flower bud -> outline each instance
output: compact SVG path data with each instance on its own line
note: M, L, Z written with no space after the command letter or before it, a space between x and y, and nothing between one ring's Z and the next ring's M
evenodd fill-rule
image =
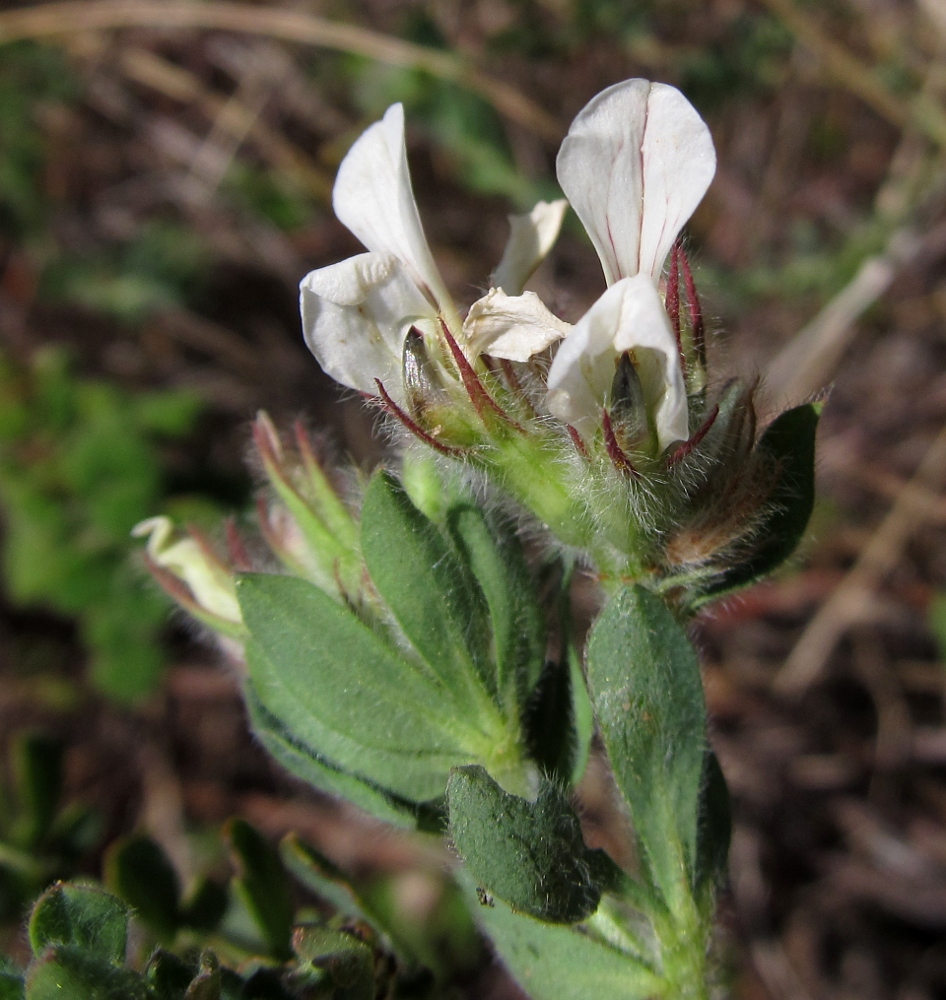
M158 581L174 599L215 630L232 635L242 632L242 617L236 596L233 577L229 569L213 552L205 540L192 531L189 536L173 541L174 528L170 518L159 516L142 521L132 529L133 537L147 537L147 558Z

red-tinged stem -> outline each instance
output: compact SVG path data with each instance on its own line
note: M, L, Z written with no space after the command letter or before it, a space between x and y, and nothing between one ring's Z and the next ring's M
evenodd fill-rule
M705 336L704 323L700 301L686 254L682 249L678 252L684 278L692 337L695 349L701 365L705 366Z
M692 452L701 442L713 425L719 413L718 403L701 426L692 437L678 447L667 460L668 467L676 464Z
M626 454L620 446L614 433L609 413L606 408L602 408L602 420L606 447L608 455L617 470L627 475L640 479L640 475L634 467Z
M684 376L686 378L686 360L682 343L680 313L679 275L680 249L679 240L672 246L665 301L665 307L671 322L678 349Z
M567 430L571 439L577 450L583 458L587 459L589 456L587 448L578 431L571 425L566 425Z
M225 522L225 532L230 559L235 568L242 572L250 572L253 567L242 537L233 518L229 516Z
M410 416L402 410L390 396L382 383L379 379L375 379L384 408L394 416L415 436L439 452L452 457L459 457L464 454L461 449L446 445L440 442L414 422Z
M507 415L489 394L444 321L440 320L442 331L458 369L462 381L470 399L481 419L486 420L486 413L491 411L503 421L524 433L524 429Z

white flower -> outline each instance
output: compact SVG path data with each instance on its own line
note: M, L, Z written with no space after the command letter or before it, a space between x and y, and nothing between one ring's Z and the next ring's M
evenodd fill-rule
M601 421L601 408L606 403L615 375L616 360L625 352L629 352L643 390L645 403L655 425L660 450L688 437L688 419L686 391L675 338L662 300L649 274L639 274L619 280L604 293L571 331L561 345L549 373L547 405L552 413L576 428L583 437L591 437Z
M403 402L402 354L407 331L415 325L426 339L439 337L442 321L473 357L488 350L497 357L523 361L562 336L561 326L534 297L516 304L521 287L555 241L566 203L540 204L529 215L512 218L512 237L496 274L509 285L503 304L511 319L505 326L483 301L473 304L468 326L460 326L455 307L433 259L420 222L407 163L403 106L395 104L354 143L340 166L333 192L333 206L338 218L370 251L310 273L300 284L301 309L306 342L325 371L343 385L374 395L378 378L396 402Z
M625 351L631 353L661 450L688 437L688 412L679 347L656 288L667 256L681 229L703 197L715 171L715 154L708 128L688 101L673 87L634 78L606 89L580 111L562 145L557 160L558 181L587 230L599 256L609 288L562 342L548 375L548 409L588 438L600 421L602 407L607 404L617 361Z

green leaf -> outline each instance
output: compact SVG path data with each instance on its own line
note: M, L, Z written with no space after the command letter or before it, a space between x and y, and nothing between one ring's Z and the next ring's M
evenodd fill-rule
M405 828L414 828L417 824L417 813L415 804L390 795L383 790L344 771L296 738L261 702L250 684L246 692L247 709L253 730L268 751L280 765L298 778L325 793L345 799L377 819Z
M672 907L681 902L681 893L688 895L696 858L699 803L706 743L704 698L698 662L684 631L659 597L639 586L618 590L595 623L588 644L588 682L598 721L618 785L628 804L647 868Z
M16 786L22 812L14 838L18 843L30 847L35 846L48 832L58 810L62 788L62 764L63 746L61 741L39 734L31 734L19 737L14 743L13 754Z
M293 948L300 960L326 972L333 988L332 1000L372 1000L375 994L374 971L374 953L366 944L351 934L317 925L306 925L297 927L293 935Z
M47 950L32 964L27 976L26 1000L133 1000L153 1000L150 991L141 976L129 969L115 966L100 960L80 947L58 946Z
M193 929L210 933L217 929L225 914L230 900L225 887L212 879L202 878L198 882L192 893L180 908L179 917L181 925Z
M150 957L145 973L145 978L158 1000L181 1000L195 975L197 969L172 953L159 949Z
M380 935L385 933L385 929L368 901L362 898L345 874L314 848L302 841L296 834L292 832L280 844L280 853L287 868L299 881L325 901L338 913L347 918L367 923Z
M469 905L488 934L501 958L519 984L532 1000L643 1000L666 995L666 985L662 979L640 961L583 928L546 923L529 916L515 912L501 900L478 900L475 885L470 879L464 879Z
M136 835L115 842L108 850L105 861L105 879L107 887L133 907L138 917L160 937L169 940L173 938L179 925L180 882L177 873L163 850L154 840L144 835Z
M0 955L0 1000L25 1000L25 985L23 977L4 956Z
M35 955L39 955L47 948L58 945L71 946L88 955L89 959L118 965L124 962L126 952L129 909L122 901L102 890L89 886L64 883L58 883L46 891L34 905L28 925L30 943Z
M584 844L578 818L564 793L550 780L542 778L535 803L506 792L480 766L471 766L454 770L447 787L451 838L473 877L486 891L506 901L514 909L554 923L576 923L594 912L602 896L595 877L602 865L602 852L589 850Z
M448 512L447 523L459 551L483 592L490 616L493 641L493 656L497 671L496 688L507 712L515 711L524 703L538 681L543 665L546 648L544 615L535 595L535 585L529 573L513 524L487 518L482 509L469 503L455 506Z
M433 798L443 793L450 767L487 755L492 747L490 735L474 729L466 715L467 707L457 705L436 679L398 655L352 613L304 580L282 576L247 574L238 579L237 590L245 623L254 637L246 652L254 692L263 706L284 725L291 737L340 767L414 802Z
M238 872L233 887L243 900L274 956L283 960L291 956L290 941L294 912L288 877L277 850L254 828L244 820L234 819L228 822L224 832L230 846Z
M729 570L709 586L700 597L701 602L746 585L774 571L793 553L803 536L814 506L815 440L822 404L807 404L786 411L772 422L761 437L756 449L757 457L774 469L775 482L768 499L770 513L758 530L758 540L750 558Z
M483 684L493 697L497 697L497 680L489 656L489 631L483 595L438 528L414 506L402 488L387 473L379 472L371 479L362 508L362 549L371 578L403 631L431 671L465 708L466 713L475 713L483 701Z

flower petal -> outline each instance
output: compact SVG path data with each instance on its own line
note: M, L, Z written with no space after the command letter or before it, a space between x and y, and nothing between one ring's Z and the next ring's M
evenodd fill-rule
M535 293L528 292L515 296L507 295L502 288L494 288L471 306L463 327L464 336L474 356L485 354L501 359L523 362L565 336L572 329L548 310Z
M703 197L715 172L715 152L709 130L694 108L678 90L670 86L634 78L608 88L591 100L575 119L556 159L559 183L588 232L599 255L608 284L642 272L657 280L674 240Z
M617 361L625 351L631 351L657 435L660 450L688 437L688 414L686 392L676 341L658 290L648 275L641 274L618 281L602 295L563 341L549 370L547 404L551 413L573 426L586 438L590 438L601 420L601 408L607 404Z
M169 518L161 515L139 522L131 531L134 537L147 537L147 551L150 558L159 566L171 572L186 584L198 605L212 615L233 623L242 623L241 610L235 594L233 579L222 564L215 564L193 538L183 538L172 542L173 525Z
M398 259L390 254L364 253L312 272L300 284L300 300L305 341L324 371L337 381L351 388L374 395L377 391L375 378L382 380L391 396L399 403L403 398L402 371L402 349L410 325L426 326L437 317L435 310L414 283Z
M510 235L502 257L491 279L493 287L503 289L509 296L521 293L526 282L548 253L557 239L568 203L564 198L551 202L539 201L529 214L509 215Z
M454 313L452 302L433 259L422 227L413 193L406 152L403 106L395 103L387 111L382 120L369 127L354 143L340 165L333 191L333 208L340 221L371 251L396 256L413 281L436 306L449 315Z

